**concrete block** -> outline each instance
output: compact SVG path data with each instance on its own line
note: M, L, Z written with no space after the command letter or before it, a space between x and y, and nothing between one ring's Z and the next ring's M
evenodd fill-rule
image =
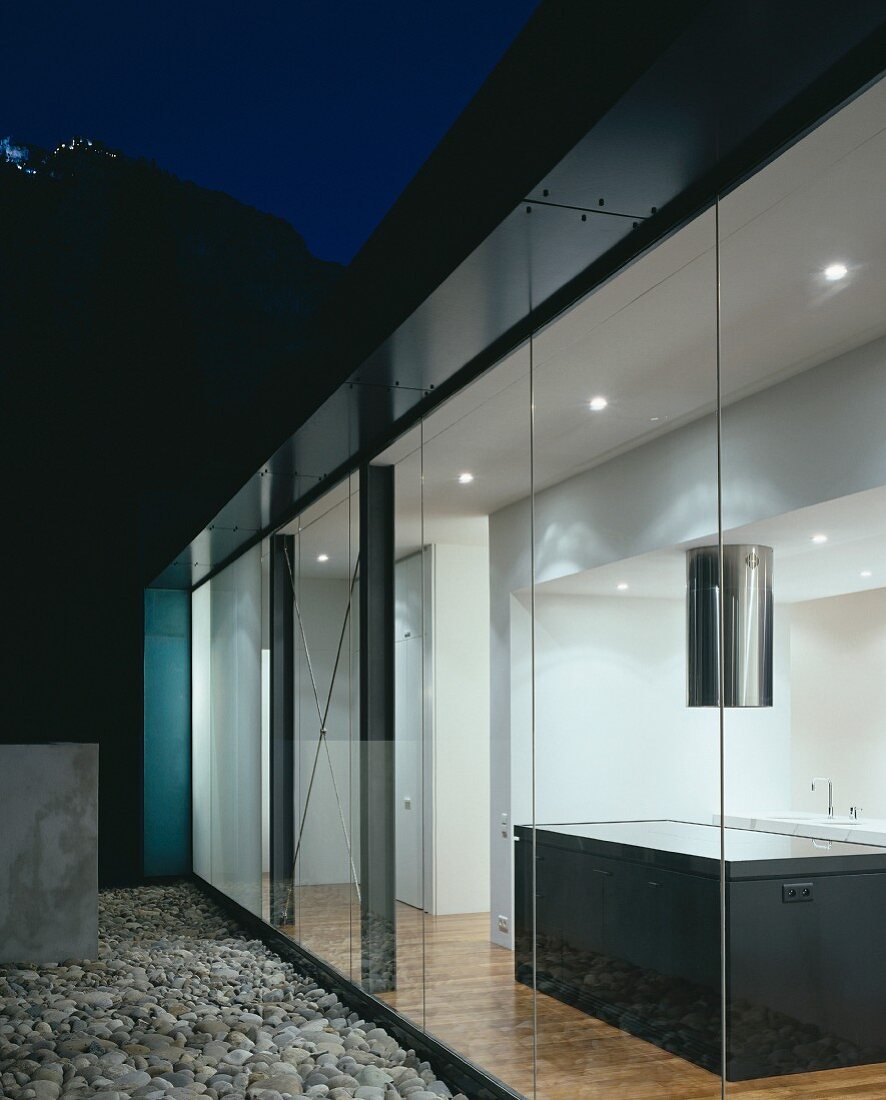
M57 743L28 745L0 745L0 964L61 962L66 959L95 959L98 951L98 744Z

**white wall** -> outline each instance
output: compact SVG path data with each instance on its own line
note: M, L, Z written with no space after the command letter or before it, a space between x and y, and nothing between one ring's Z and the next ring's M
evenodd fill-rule
M487 912L490 902L488 821L490 792L489 773L489 568L487 547L436 544L398 563L396 573L397 601L396 644L397 672L397 785L398 897L420 906L422 892L413 881L419 875L424 881L424 905L430 913L441 914ZM409 793L413 809L405 811L402 799Z
M860 805L866 817L886 818L886 588L793 605L791 660L794 700L792 719L793 810L824 811L826 795L820 790L812 794L810 780L814 775L832 778L837 814L847 814L850 805Z
M668 818L708 824L719 810L719 714L716 709L686 707L686 613L684 600L536 595L536 820L540 823ZM790 791L790 667L788 606L776 608L774 647L774 707L751 711L732 711L728 713L726 773L729 804L782 805Z
M487 547L443 545L433 546L433 823L433 892L432 911L438 914L487 912L490 904L488 819L490 802L489 759L489 572Z

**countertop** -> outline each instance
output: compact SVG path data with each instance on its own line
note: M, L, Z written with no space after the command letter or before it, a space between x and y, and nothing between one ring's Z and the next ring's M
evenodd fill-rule
M547 824L537 826L537 842L605 857L627 860L707 877L719 877L721 834L719 826L668 820L631 820L633 821ZM769 833L742 828L727 827L724 831L726 878L732 880L757 878L886 871L886 849L869 845L816 839L809 837ZM531 826L516 826L515 837L523 842L531 838Z
M726 814L725 819L726 826L737 829L806 837L865 845L886 846L886 820L862 817L856 821L845 818L826 819L823 815L803 812L774 811L754 815L742 814ZM719 825L719 814L713 817L713 825Z

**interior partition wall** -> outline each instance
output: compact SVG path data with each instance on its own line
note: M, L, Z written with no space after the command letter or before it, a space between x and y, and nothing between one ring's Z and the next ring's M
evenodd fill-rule
M274 755L271 832L293 856L268 872L272 922L349 978L498 1080L497 1093L541 1098L664 1095L701 1100L758 1089L775 1098L886 1094L882 950L878 941L886 868L882 716L886 465L886 227L875 183L886 175L884 86L876 85L514 348L277 532L269 550L272 731L291 723L291 756ZM250 806L242 808L243 842L225 825L232 777L212 759L242 759L244 775L255 775L256 696L228 699L236 666L256 686L262 633L247 611L261 586L259 555L253 552L193 594L195 864L244 895L257 880ZM592 215L590 179L555 208L527 204L513 242L514 279L530 306L543 297L558 259L579 268L596 238L617 241L634 230L630 203Z

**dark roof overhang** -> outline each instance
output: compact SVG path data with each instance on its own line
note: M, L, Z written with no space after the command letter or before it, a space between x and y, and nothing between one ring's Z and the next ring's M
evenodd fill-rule
M692 217L879 76L886 53L886 14L881 0L836 5L820 0L625 1L617 5L545 0L491 76L367 242L312 322L299 360L270 376L262 394L199 472L158 504L166 517L145 515L145 574L155 587L188 588L198 584L378 450L448 393L489 367L539 326ZM186 539L192 541L155 577Z

